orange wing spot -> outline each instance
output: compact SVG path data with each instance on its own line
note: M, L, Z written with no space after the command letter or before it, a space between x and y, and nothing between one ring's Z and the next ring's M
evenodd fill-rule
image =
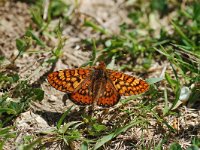
M75 89L71 86L67 88L70 90L68 91L73 91Z
M87 76L86 75L82 75L82 77L84 80Z
M145 92L144 91L143 87L141 90L141 93Z
M136 88L137 92L139 89L138 85Z
M120 78L122 76L121 73L114 72L116 73L113 75L115 78Z
M124 79L122 80L127 80L129 77L129 75L124 74Z
M125 85L124 81L120 81L119 84L121 85Z
M132 89L133 88L129 86L128 88L127 86L128 91L131 91Z
M139 79L135 79L133 82L134 85L138 85L140 81Z
M124 85L122 88L122 89L124 93L128 90L127 89Z
M65 80L65 76L63 71L60 71L58 74L59 77L62 81Z
M75 71L74 76L79 76L80 75L78 71L79 70L73 70Z
M77 80L76 77L72 77L71 80L73 82L75 82Z
M119 90L119 94L121 95L125 92L122 90L123 89Z
M131 93L129 94L134 95L134 92L132 91L129 92ZM126 93L126 96L128 96L128 93Z
M87 89L87 86L83 85L85 86L82 86L82 89L85 89L83 90Z
M58 89L58 90L62 91L62 87L61 85Z
M66 81L70 81L71 79L72 78L68 77L67 76Z
M68 81L65 85L66 89L68 87L71 87L71 83L69 82Z
M124 74L121 74L121 77L119 79L122 81L124 81Z
M65 76L68 77L72 76L71 75L69 70L66 70L65 72Z
M88 70L82 69L81 69L77 72L81 75L84 75L88 73Z
M74 76L75 72L75 70L70 70L70 75L73 76Z
M132 87L132 90L135 91L137 90L136 87Z
M117 79L113 76L110 76L110 78L113 82L114 81Z
M125 81L129 83L128 84L132 82L135 78L134 77L130 77Z
M58 85L56 84L55 83L55 88L58 89Z
M79 85L78 81L75 81L73 84L74 89L75 88Z
M119 89L121 88L120 84L115 85L116 88Z

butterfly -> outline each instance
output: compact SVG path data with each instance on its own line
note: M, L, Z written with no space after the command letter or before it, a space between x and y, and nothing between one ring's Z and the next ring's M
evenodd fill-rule
M113 106L119 102L121 96L127 96L140 94L146 92L149 88L149 84L145 81L141 79L123 73L108 69L107 70L104 62L100 62L98 66L96 66L85 68L69 69L53 72L49 74L47 79L51 86L60 91L68 93L69 99L73 102L78 105L90 105L94 103L100 106L105 107L109 107Z

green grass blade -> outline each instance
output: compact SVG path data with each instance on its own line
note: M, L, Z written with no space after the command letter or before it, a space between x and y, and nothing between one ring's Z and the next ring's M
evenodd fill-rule
M88 144L85 140L81 145L81 148L79 149L84 150L88 150Z
M71 110L73 106L71 106L61 117L59 120L57 125L57 129L60 129L60 127L64 120Z
M150 84L153 84L161 81L165 78L150 78L145 80Z
M175 29L178 33L188 44L188 45L195 46L195 45L186 35L178 25L176 25L176 23L172 21L173 22L171 22Z
M117 129L113 132L105 136L98 140L93 149L94 150L98 149L99 148L109 141L117 136L121 133L124 132L136 124L140 123L139 122L139 121L132 120L134 121L131 122L127 125L123 127L121 127Z
M33 33L33 31L29 30L25 32L27 33L24 35L31 37L34 41L35 39L36 43L42 47L45 47L45 45L42 40Z

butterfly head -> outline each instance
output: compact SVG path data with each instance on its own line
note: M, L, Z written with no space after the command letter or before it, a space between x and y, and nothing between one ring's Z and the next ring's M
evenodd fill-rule
M100 62L99 63L99 64L97 68L100 69L104 70L105 68L106 70L106 66L104 62L102 61Z
M99 80L103 78L105 78L106 74L106 66L104 62L102 61L98 63L100 64L96 67L94 67L93 73L92 76L94 77L91 77L95 80Z

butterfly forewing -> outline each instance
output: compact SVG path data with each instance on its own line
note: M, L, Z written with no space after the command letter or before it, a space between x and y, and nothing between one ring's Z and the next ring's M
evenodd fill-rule
M97 105L104 107L110 107L116 104L116 102L117 104L120 98L120 96L113 85L112 84L110 80L107 80L105 85L104 89L103 89L101 94L97 101Z
M126 96L135 95L143 93L148 90L149 86L147 82L143 80L126 74L119 72L107 69L107 71L109 78L113 84L119 94L122 95Z
M47 80L48 78L48 81L51 85L52 86L58 90L64 92L68 92L70 93L74 91L85 79L89 77L91 70L87 69L83 69L79 68L81 69L68 69L54 72L49 74Z

